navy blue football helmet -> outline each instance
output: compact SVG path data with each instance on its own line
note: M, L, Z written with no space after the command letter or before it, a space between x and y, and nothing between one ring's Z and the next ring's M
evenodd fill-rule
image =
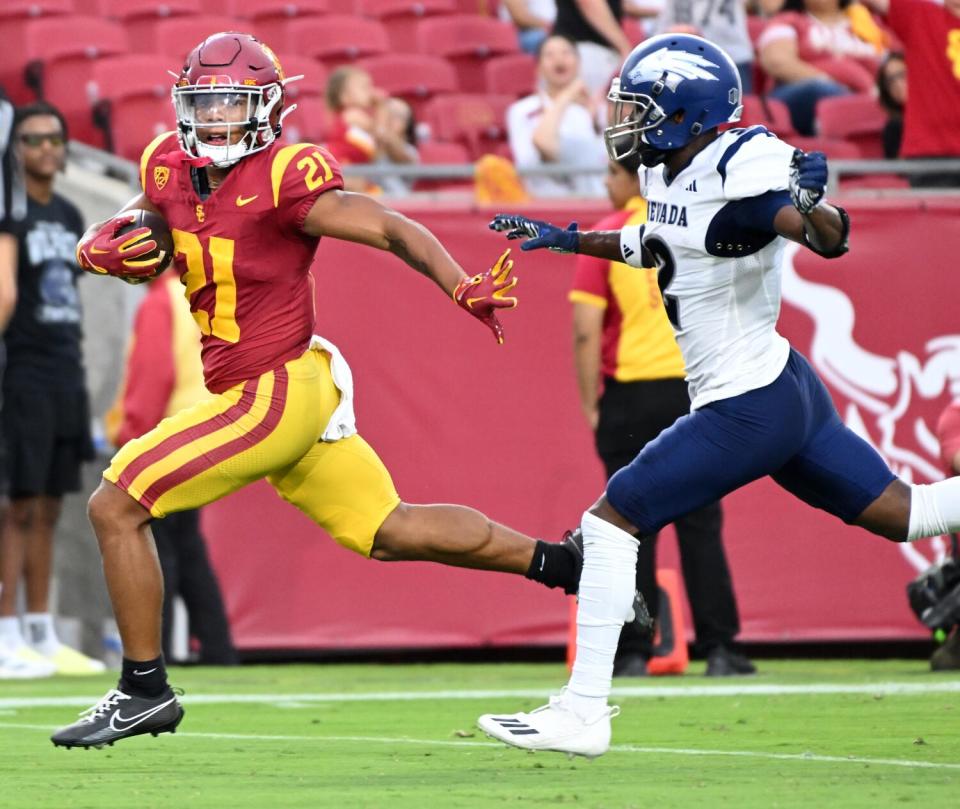
M618 77L613 78L608 100L614 103L613 124L603 132L611 160L618 160L639 152L645 165L651 166L664 161L667 152L682 148L701 133L725 123L739 121L742 110L740 77L734 62L721 48L703 38L687 34L664 34L646 40L635 48L627 58Z

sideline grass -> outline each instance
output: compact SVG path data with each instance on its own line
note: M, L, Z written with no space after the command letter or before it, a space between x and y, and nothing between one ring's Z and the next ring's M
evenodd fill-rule
M171 681L185 689L186 718L176 736L138 737L102 751L55 750L47 738L51 729L71 720L80 706L44 705L28 708L11 701L20 698L86 698L90 705L114 682L109 677L2 683L0 690L0 807L16 809L137 807L231 807L410 807L571 806L604 808L647 807L887 807L913 803L954 806L960 793L960 692L881 694L882 683L950 687L957 678L930 674L922 661L762 661L758 677L718 681L702 678L702 663L683 678L616 681L649 694L663 687L690 689L743 684L746 693L705 696L634 696L618 698L624 714L614 721L614 750L592 763L547 753L528 754L492 743L472 726L480 712L531 709L545 701L541 696L359 701L296 701L296 695L472 691L541 691L545 695L566 680L562 665L306 665L173 670ZM749 694L750 686L811 685L868 686L864 693ZM200 696L262 695L246 703L190 702Z

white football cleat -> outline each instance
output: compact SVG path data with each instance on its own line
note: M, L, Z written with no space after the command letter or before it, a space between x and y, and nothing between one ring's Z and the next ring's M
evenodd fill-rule
M509 745L524 749L553 751L593 758L601 755L609 749L611 736L611 719L620 713L619 706L606 706L595 718L584 720L569 707L562 693L558 696L551 696L549 703L528 713L524 712L508 715L485 714L479 718L478 725L486 734Z
M0 649L0 679L33 679L49 677L56 673L56 666L48 661L24 644L15 649Z

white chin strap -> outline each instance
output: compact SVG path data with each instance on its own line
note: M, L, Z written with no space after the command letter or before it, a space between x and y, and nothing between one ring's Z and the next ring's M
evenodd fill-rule
M204 143L197 138L195 147L198 157L209 158L214 166L221 168L226 168L235 164L247 154L246 138L235 144L217 145Z

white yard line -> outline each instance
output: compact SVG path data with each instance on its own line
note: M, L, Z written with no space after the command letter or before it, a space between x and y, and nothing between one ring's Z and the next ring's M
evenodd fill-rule
M819 755L809 752L795 754L785 753L771 753L756 751L650 747L631 745L612 745L609 752L659 755L731 757L791 761L850 764L908 768L960 770L960 763L945 763L864 757ZM188 732L178 732L177 738L191 738L236 741L343 743L379 744L467 748L508 748L499 742L439 740L433 739L415 739L404 737L278 735ZM47 725L0 722L0 728L35 730L49 732L56 728Z
M880 696L903 696L960 693L960 681L935 682L885 682L850 684L831 684L817 683L793 685L742 682L731 684L692 686L673 686L661 685L613 687L612 698L724 697L861 694ZM323 693L273 694L187 694L182 698L185 704L227 704L250 703L291 705L298 703L320 703L459 700L545 699L551 690L545 689L512 689ZM92 690L88 695L53 697L16 697L0 698L0 710L13 708L91 706L99 696Z

